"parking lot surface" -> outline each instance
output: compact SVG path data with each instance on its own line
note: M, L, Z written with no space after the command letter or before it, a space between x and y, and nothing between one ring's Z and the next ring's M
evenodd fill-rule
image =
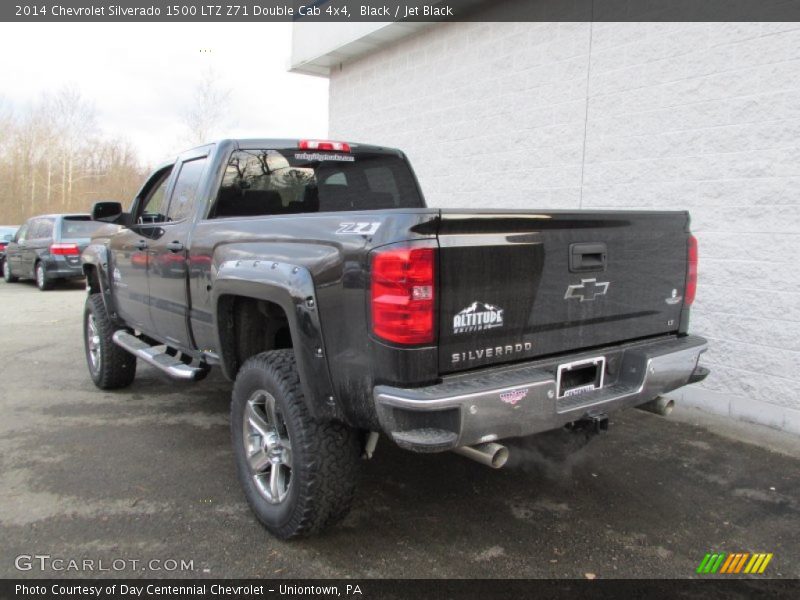
M80 321L86 292L76 284L43 293L28 283L0 284L0 540L0 577L87 576L87 571L17 570L19 555L47 555L67 561L88 559L124 568L94 575L199 577L691 577L706 552L773 552L766 576L800 578L800 459L714 434L704 427L635 410L612 416L610 429L565 462L551 462L529 447L511 447L513 466L496 472L454 454L418 455L403 452L382 438L374 459L365 463L355 508L342 525L319 537L284 543L271 538L251 516L236 479L227 426L230 384L215 372L202 384L175 384L140 362L137 379L129 389L109 393L94 388L86 372ZM189 563L191 570L163 570L174 565L170 560Z

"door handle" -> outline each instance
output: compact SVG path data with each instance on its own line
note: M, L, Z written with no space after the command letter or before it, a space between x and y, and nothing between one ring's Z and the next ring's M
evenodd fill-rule
M176 253L181 251L184 249L184 245L181 242L177 241L173 241L166 244L166 248L171 252Z
M135 245L136 248L141 251L142 250L146 250L148 247L147 241L143 240L139 240Z

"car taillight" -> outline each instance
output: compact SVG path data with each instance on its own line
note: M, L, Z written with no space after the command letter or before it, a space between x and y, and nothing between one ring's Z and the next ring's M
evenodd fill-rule
M687 275L685 295L685 306L691 306L695 299L697 286L698 262L698 245L697 240L694 236L690 235L688 242L688 260Z
M298 147L303 150L316 150L329 151L350 152L351 149L349 144L345 142L326 140L300 140L298 143Z
M372 329L375 335L385 340L399 344L419 344L432 343L434 339L435 259L434 247L405 245L384 248L373 252L371 263L371 297Z
M73 243L55 243L50 246L50 253L54 255L74 256L80 254L80 251L78 245Z

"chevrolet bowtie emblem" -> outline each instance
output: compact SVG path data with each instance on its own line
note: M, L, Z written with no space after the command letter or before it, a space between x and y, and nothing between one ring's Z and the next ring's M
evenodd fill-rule
M564 299L568 300L573 298L578 299L582 302L587 301L593 301L596 297L605 295L611 282L599 282L595 279L582 279L580 284L576 284L568 286Z

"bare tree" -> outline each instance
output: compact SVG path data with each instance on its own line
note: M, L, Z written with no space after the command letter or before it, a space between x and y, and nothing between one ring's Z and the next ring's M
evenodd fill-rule
M10 176L9 189L14 191L14 200L17 205L23 207L29 212L35 212L39 204L37 200L40 189L40 174L38 168L43 147L47 145L44 140L46 132L46 128L41 117L41 112L38 107L32 107L18 117L12 129L12 136L9 141L11 149L10 157Z
M96 109L80 93L72 89L62 89L54 94L41 96L38 101L11 110L9 103L0 100L0 224L20 223L33 215L54 212L86 212L95 200L105 198L126 201L132 197L145 174L134 150L127 141L105 137L97 126Z
M184 117L184 123L186 130L185 141L192 145L199 145L209 141L229 122L227 107L231 94L231 90L221 87L218 82L218 76L214 71L209 69L204 74L202 79L195 88L191 104Z
M8 140L10 140L12 136L13 116L14 118L13 111L9 102L6 98L0 95L0 143L0 157L8 150L7 146Z
M61 149L62 163L62 206L66 207L71 201L76 180L90 176L84 172L76 172L76 164L80 159L82 154L92 142L92 137L97 135L96 110L94 105L85 100L78 91L70 88L63 88L49 101L53 108L50 114L58 116L55 121Z

